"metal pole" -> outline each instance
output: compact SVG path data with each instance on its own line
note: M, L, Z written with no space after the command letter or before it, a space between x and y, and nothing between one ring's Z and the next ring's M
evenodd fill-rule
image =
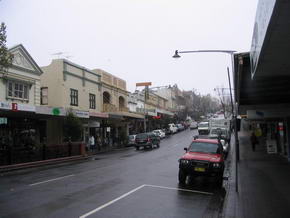
M232 110L232 115L234 115L234 111L233 100L232 96L231 83L230 79L229 68L227 67L228 78L230 91L230 95Z
M235 141L235 173L235 178L236 192L238 192L238 179L239 179L238 175L238 171L239 153L239 142L238 138L237 121L237 112L236 108L234 111L234 106L232 102L232 109L234 117L234 123ZM234 73L234 57L232 52L231 56L232 66L232 73ZM229 75L229 68L228 70L228 77ZM231 84L230 82L230 78L229 81L230 85ZM230 87L231 89L231 86Z
M146 108L145 110L146 104L146 88L145 86L144 97L144 132L146 132L146 127L147 129L146 124Z

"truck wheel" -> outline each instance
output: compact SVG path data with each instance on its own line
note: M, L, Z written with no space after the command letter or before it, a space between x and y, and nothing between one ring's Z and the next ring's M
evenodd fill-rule
M161 147L160 146L159 142L157 145L157 148Z
M136 146L136 150L139 150L139 146Z
M183 170L179 169L179 175L178 176L180 185L181 184L185 184L186 179L187 175L186 174Z

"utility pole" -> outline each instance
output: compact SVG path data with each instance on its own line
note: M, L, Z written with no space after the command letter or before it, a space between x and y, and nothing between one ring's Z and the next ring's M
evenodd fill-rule
M147 128L146 121L146 101L149 97L149 86L153 84L150 82L143 82L141 83L136 83L136 87L143 86L145 86L144 97L144 131L145 133Z

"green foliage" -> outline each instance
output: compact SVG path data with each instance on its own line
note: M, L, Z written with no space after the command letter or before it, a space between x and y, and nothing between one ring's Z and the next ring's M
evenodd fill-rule
M7 40L6 31L6 27L5 23L2 22L0 28L0 72L5 73L8 68L12 65L13 55L9 53L8 49L6 45L6 38Z
M77 117L71 112L69 112L66 116L64 121L63 132L64 130L64 135L66 139L65 141L68 141L69 139L70 138L72 142L76 141L80 141L82 134L83 129L81 120Z

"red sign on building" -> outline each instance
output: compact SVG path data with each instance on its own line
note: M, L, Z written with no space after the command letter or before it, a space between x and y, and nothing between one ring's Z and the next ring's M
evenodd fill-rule
M12 111L18 111L18 107L17 103L12 103Z

